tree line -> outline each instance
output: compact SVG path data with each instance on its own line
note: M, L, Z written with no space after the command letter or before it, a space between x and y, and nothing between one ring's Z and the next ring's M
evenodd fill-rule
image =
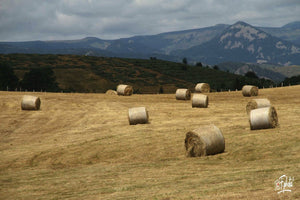
M5 62L1 62L0 65L0 90L14 91L15 90L19 88L19 90L38 91L43 91L56 92L60 90L56 81L56 79L55 75L53 71L50 67L43 67L30 69L29 71L25 73L23 79L21 80L16 76L13 69L9 64Z

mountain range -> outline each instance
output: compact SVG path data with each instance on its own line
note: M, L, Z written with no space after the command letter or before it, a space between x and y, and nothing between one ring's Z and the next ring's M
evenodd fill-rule
M205 64L214 65L223 62L228 62L267 63L282 65L289 65L300 64L300 21L291 23L278 28L262 27L255 27L241 21L232 25L222 24L204 28L164 33L155 35L141 36L137 36L112 40L104 40L93 37L88 37L83 39L75 40L45 41L11 42L0 42L0 53L4 54L13 53L63 54L70 54L100 56L111 57L145 58L154 57L166 60L181 62L183 58L187 58L189 63L201 62Z
M230 61L253 63L272 63L281 65L300 64L300 46L292 43L273 36L261 30L243 22L238 22L233 25L228 27L218 36L207 42L190 48L185 50L179 50L172 53L178 56L185 56L191 59L201 60L202 62L211 64Z

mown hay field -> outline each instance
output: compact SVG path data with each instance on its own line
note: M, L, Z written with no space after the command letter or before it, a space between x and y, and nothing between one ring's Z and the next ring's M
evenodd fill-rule
M243 97L242 91L209 93L209 108L192 108L191 101L180 101L175 99L175 94L119 96L101 94L0 92L0 199L300 199L300 86L294 86L270 89L260 89L258 97ZM225 140L225 153L204 157L186 157L184 145L185 133L205 124L215 124L223 133ZM254 98L268 98L277 111L280 126L274 129L250 130L246 106L249 100ZM149 114L149 124L129 125L127 114L129 108L145 106ZM42 108L38 111L21 111L21 99L24 94L40 96ZM274 181L284 174L294 177L292 192L276 194Z

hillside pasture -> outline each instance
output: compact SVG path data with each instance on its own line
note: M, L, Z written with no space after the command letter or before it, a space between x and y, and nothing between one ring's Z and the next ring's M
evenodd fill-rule
M67 93L0 92L0 199L300 199L300 193L300 86L282 87L283 88L259 89L259 97L243 97L241 91L208 93L209 101L208 108L192 108L191 101L180 101L175 99L175 94L143 95L122 96L99 94ZM215 124L222 132L225 139L225 153L204 157L186 157L184 145L185 133L205 124ZM246 105L252 98L268 98L277 111L280 126L274 129L250 130L246 109ZM129 107L145 106L149 113L149 124L129 125L127 116ZM40 96L42 108L38 111L21 111L21 99L24 94ZM284 174L294 177L292 191L279 194L275 191L274 181Z
M271 87L275 84L269 80L259 80L255 78L246 77L219 70L210 69L209 67L199 67L161 60L120 58L98 57L89 56L69 55L25 54L0 54L0 62L11 67L19 80L23 80L26 74L34 69L47 70L48 72L52 70L56 79L59 89L42 88L43 91L62 92L97 93L104 93L110 89L114 89L120 84L128 84L133 86L133 89L136 94L155 94L159 93L170 94L175 93L177 88L187 88L194 92L195 85L200 81L204 83L208 83L213 91L232 90L240 89L244 84L256 85L260 87ZM13 90L33 91L34 86L31 88L27 85L17 88L9 88ZM35 80L38 78L32 78L33 83L29 85L35 85L35 91L40 91L41 84ZM7 91L7 86L1 89Z

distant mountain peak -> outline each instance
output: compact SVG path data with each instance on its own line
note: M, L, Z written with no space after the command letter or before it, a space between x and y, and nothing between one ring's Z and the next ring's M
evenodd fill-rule
M208 42L191 48L181 52L182 56L190 55L197 59L209 64L214 64L218 62L231 61L258 63L273 63L285 65L295 64L299 62L298 56L300 52L300 48L298 46L273 36L265 32L260 29L241 21L240 21L228 27L219 35Z
M294 21L296 22L292 22L287 24L281 27L284 28L289 28L296 29L300 29L300 21Z
M96 37L86 37L80 40L85 41L95 41L102 40Z
M251 25L243 21L237 21L237 22L232 25L232 26L239 25L247 26L251 26Z
M234 24L224 31L220 38L220 42L223 42L225 39L230 37L231 40L232 38L233 36L235 40L238 39L245 39L249 41L250 42L257 39L264 39L268 37L268 34L246 23L241 21L238 22Z

